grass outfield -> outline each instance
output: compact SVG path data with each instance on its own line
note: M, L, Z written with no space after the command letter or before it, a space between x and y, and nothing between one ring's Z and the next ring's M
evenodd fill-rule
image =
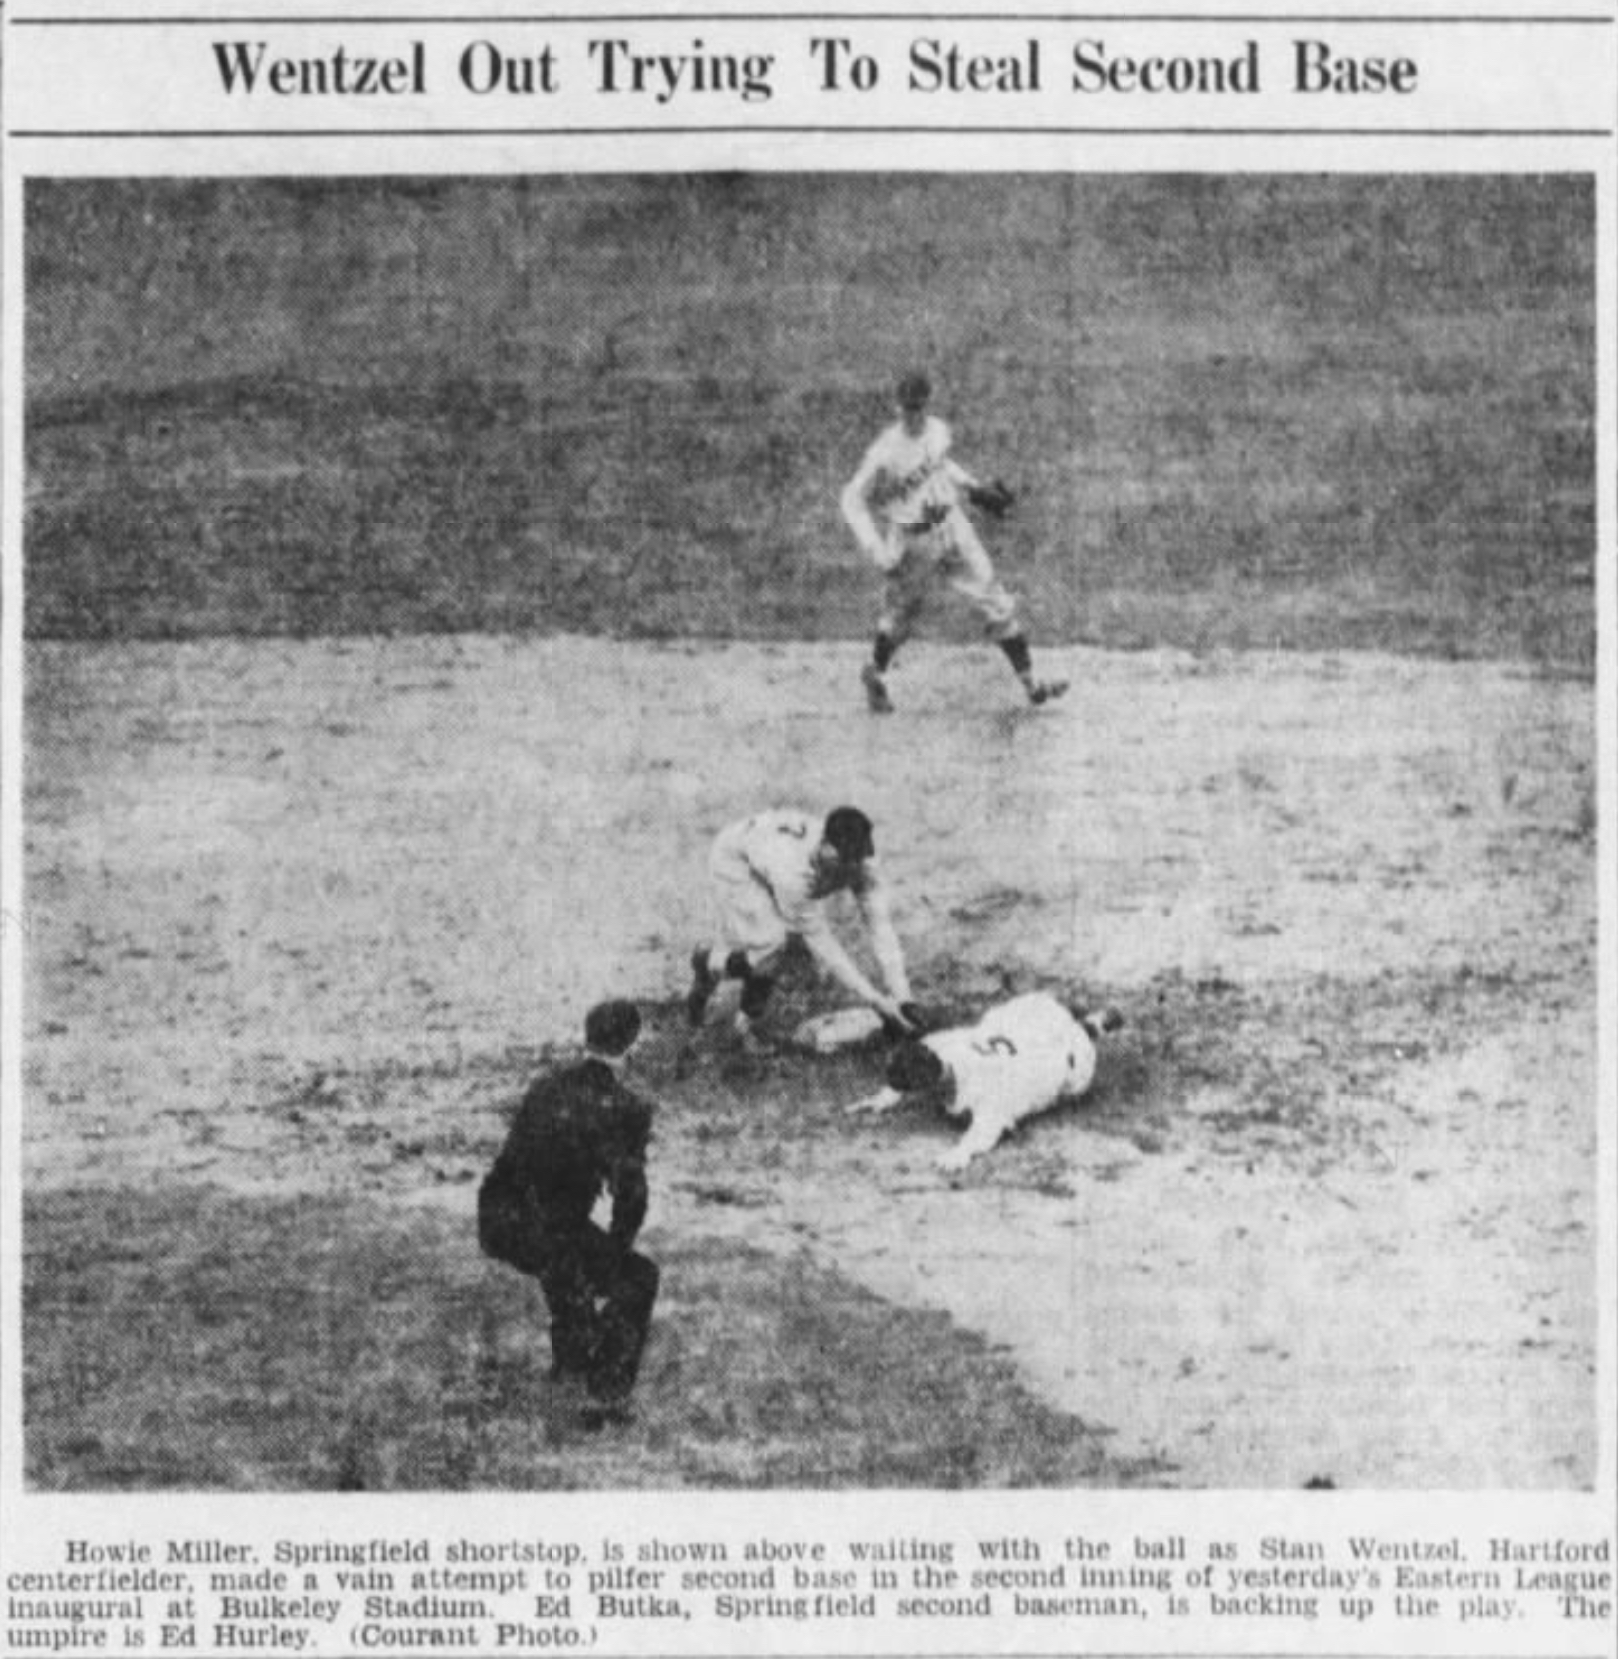
M1018 488L1019 507L988 539L1040 639L1117 646L1354 648L1516 658L1587 671L1594 660L1594 199L1588 179L1531 177L697 176L486 180L34 181L27 192L27 630L37 638L124 638L537 630L652 638L850 639L869 631L876 585L837 510L837 494L883 421L897 369L928 365L963 461Z
M169 1193L63 1191L39 1195L27 1205L25 1405L29 1485L41 1490L428 1490L785 1487L1115 1486L1149 1480L1151 1470L1110 1459L1084 1423L1032 1400L1004 1357L939 1314L893 1306L801 1257L781 1259L720 1239L647 1237L665 1277L633 1426L593 1436L577 1427L578 1393L547 1381L549 1351L538 1287L479 1256L469 1228L440 1210L333 1198L268 1201L201 1188Z

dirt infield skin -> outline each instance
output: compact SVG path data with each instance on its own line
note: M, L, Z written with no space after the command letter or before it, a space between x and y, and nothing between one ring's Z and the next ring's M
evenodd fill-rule
M702 855L719 825L761 803L859 801L873 816L918 985L960 1007L1040 983L1119 1004L1129 1021L1088 1105L1037 1121L956 1186L931 1168L945 1131L910 1114L856 1125L800 1062L742 1080L754 1117L728 1137L703 1134L705 1096L730 1074L716 1038L692 1046L663 1018L646 1064L665 1095L650 1228L811 1250L891 1299L937 1307L1011 1350L1032 1388L1192 1486L1566 1486L1594 1480L1596 934L1592 687L1515 666L1356 655L1046 652L1076 688L1061 710L1027 712L992 652L917 650L894 679L899 715L869 721L857 704L856 646L631 646L573 639L453 638L30 648L27 691L26 1174L32 1190L105 1183L343 1191L464 1208L524 1068L606 991L674 1007L690 942L707 927Z

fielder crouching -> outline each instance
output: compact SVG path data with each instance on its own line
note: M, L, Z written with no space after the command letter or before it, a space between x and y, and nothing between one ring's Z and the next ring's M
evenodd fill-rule
M725 978L741 981L739 1006L733 1020L743 1047L760 1046L754 1029L773 993L775 959L791 937L800 937L820 965L851 995L875 1010L894 1034L912 1034L918 1027L902 950L891 919L888 897L876 856L872 821L858 808L841 805L821 820L797 809L762 810L722 830L713 842L707 870L722 937L715 945L700 944L691 955L693 979L686 1003L690 1026L701 1026L714 993ZM865 922L886 991L871 982L835 937L823 903L837 892L851 893Z
M945 1172L963 1171L974 1158L991 1150L1016 1123L1088 1090L1096 1070L1098 1039L1122 1025L1122 1017L1110 1009L1098 1016L1070 1009L1048 993L1036 992L1013 998L986 1011L975 1025L941 1031L900 1045L892 1052L887 1069L887 1087L845 1108L850 1113L889 1111L908 1097L937 1099L952 1118L970 1116L970 1125L958 1141L936 1161Z
M553 1380L582 1379L588 1391L581 1418L589 1429L629 1419L629 1400L647 1337L660 1280L658 1265L633 1248L648 1207L646 1156L654 1108L620 1081L624 1061L640 1034L641 1017L632 1002L610 1001L591 1008L584 1025L588 1055L580 1062L534 1080L517 1109L507 1140L479 1190L478 1237L484 1253L538 1279L550 1313ZM592 1210L604 1189L612 1197L611 1224L604 1229L592 1220Z

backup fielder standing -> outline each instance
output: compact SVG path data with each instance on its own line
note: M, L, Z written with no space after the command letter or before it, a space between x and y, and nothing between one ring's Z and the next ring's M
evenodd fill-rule
M978 612L990 637L998 643L1032 703L1039 705L1063 695L1067 682L1036 679L1027 638L1017 618L1016 601L999 580L960 498L998 518L1010 509L1012 494L1003 483L982 484L949 456L951 436L946 423L927 412L932 390L926 375L911 372L900 380L897 391L899 419L875 439L841 497L842 514L865 551L885 576L884 600L871 659L861 672L869 707L875 714L893 711L885 676L940 576Z
M690 1025L700 1025L722 978L741 980L740 1004L735 1020L738 1035L749 1047L758 1043L752 1025L763 1013L775 984L770 968L790 937L799 936L819 962L848 992L880 1013L890 1027L905 1033L917 1023L903 953L892 923L887 893L876 858L872 823L860 809L842 805L821 820L794 808L762 811L728 826L716 837L709 857L709 877L722 931L720 944L699 946L692 954L693 983L686 1003ZM863 915L887 991L873 984L839 943L824 913L823 901L841 890L852 894Z

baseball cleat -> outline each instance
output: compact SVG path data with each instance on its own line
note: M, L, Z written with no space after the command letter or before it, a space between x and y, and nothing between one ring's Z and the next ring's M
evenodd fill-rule
M708 952L706 947L698 947L692 954L693 983L686 1000L687 1023L694 1029L702 1024L710 1000L719 982L719 977L713 973L708 963Z
M1112 1034L1123 1028L1126 1023L1123 1016L1116 1008L1110 1006L1097 1012L1092 1012L1078 1008L1072 1009L1074 1016L1094 1042L1106 1036Z
M881 673L873 663L868 663L863 667L861 676L870 712L877 714L887 714L893 712L893 705Z
M1029 698L1034 705L1039 706L1062 697L1069 689L1069 682L1065 681L1035 682L1029 689Z

